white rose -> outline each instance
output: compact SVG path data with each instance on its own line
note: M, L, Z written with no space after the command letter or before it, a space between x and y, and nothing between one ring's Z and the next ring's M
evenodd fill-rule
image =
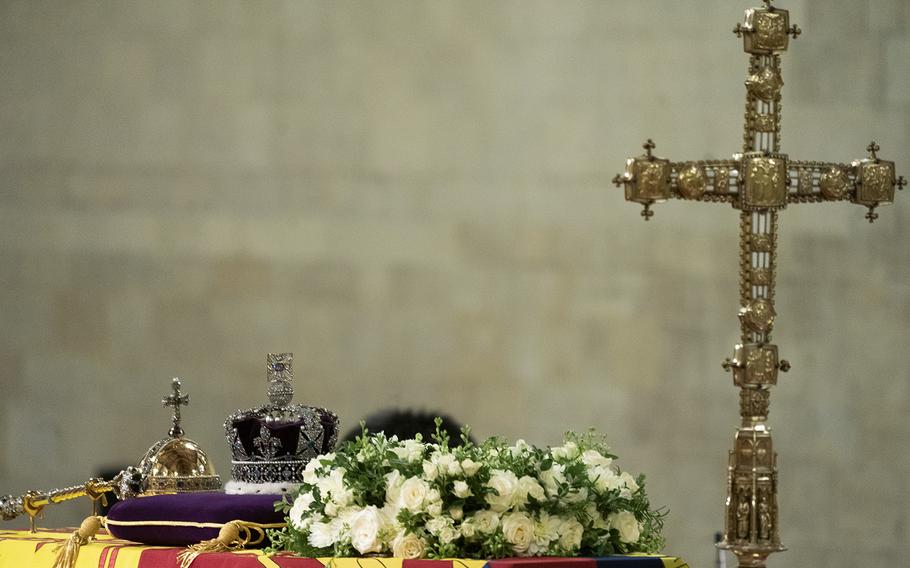
M475 513L472 517L478 531L484 534L489 534L494 532L499 527L500 521L499 515L492 511L488 510L483 510Z
M465 481L458 480L454 482L453 489L453 494L457 497L463 499L473 495L472 491L468 485Z
M440 501L430 502L426 509L428 514L432 517L440 517L442 514L442 502Z
M590 467L597 466L608 468L612 463L612 459L604 456L595 450L587 450L581 454L581 459L584 464Z
M552 516L545 512L540 512L538 521L535 525L534 539L536 547L535 552L541 550L546 550L551 542L560 538L560 532L563 521L558 516Z
M312 459L308 462L303 471L302 478L303 482L310 485L315 485L318 478L317 471L321 465L318 458Z
M618 530L621 542L633 544L639 540L640 534L640 525L633 514L628 511L623 511L611 514L607 519L611 527Z
M632 475L627 472L622 472L620 475L623 485L628 489L630 493L634 493L639 490L639 486Z
M591 526L595 529L609 529L609 526L604 519L600 513L595 503L589 503L586 507L586 513L592 520Z
M617 490L621 488L623 484L621 479L612 469L603 467L598 465L588 470L588 478L593 482L598 493L604 493L608 491Z
M430 462L435 464L438 472L444 475L457 475L461 473L461 466L453 454L439 452L437 451L432 454Z
M475 535L477 531L476 525L472 517L462 522L460 526L460 530L462 535L467 539L472 539Z
M443 517L438 517L430 519L426 522L425 526L428 532L429 532L435 536L439 536L439 535L445 527L453 525L451 520Z
M451 506L448 511L449 517L456 521L458 521L462 519L464 515L463 508L460 506Z
M426 481L416 477L411 477L404 481L400 488L398 503L399 507L406 509L412 512L419 512L423 508L429 490L429 486Z
M528 495L539 501L544 501L546 497L543 488L537 480L529 476L523 476L519 481L520 490L523 495Z
M314 501L314 495L310 492L300 494L296 499L289 513L289 518L292 524L299 530L305 530L305 522L304 515L309 511L311 506Z
M326 548L335 545L335 534L336 528L331 525L333 523L315 522L310 525L308 540L309 544L317 548Z
M580 548L584 529L583 525L574 518L564 519L560 529L561 533L559 543L562 548L568 551L573 551Z
M452 542L457 539L460 535L459 531L455 529L453 525L448 525L439 532L438 537L442 544L448 544Z
M473 477L481 467L481 464L475 462L469 458L465 458L460 464L463 472L465 476L469 477Z
M401 445L401 446L393 448L392 451L401 459L412 463L421 459L423 455L424 447L421 441L413 440L405 440Z
M551 496L555 496L558 494L560 485L565 483L566 479L564 474L565 466L554 462L548 470L541 471L538 477L542 481L547 493Z
M319 489L324 502L329 498L336 499L342 495L344 491L344 476L347 471L343 468L336 468L331 471L327 477L322 477L317 480L315 484Z
M569 491L564 499L568 503L578 503L587 500L588 496L588 492L587 488L583 487L576 490Z
M399 500L401 487L403 480L399 471L397 470L393 470L385 475L386 485L386 503L391 504L396 504Z
M423 539L413 534L399 534L391 543L393 556L397 558L412 559L420 558L424 555L426 548L426 544Z
M502 524L503 533L505 540L511 544L514 552L520 556L527 555L534 538L534 523L528 515L521 512L507 514L503 517Z
M579 456L579 447L573 442L566 442L562 447L552 448L551 453L555 459L559 459L572 460Z
M374 506L369 506L354 515L349 521L351 541L353 547L362 554L377 553L382 551L382 542L379 536L381 530L384 524L384 520L380 511Z
M424 461L422 465L425 479L431 482L436 480L439 472L437 466L433 463L429 461Z
M522 500L522 496L519 493L519 480L513 472L500 470L492 470L490 479L486 485L495 491L487 494L485 498L491 509L496 512L503 512L509 509L518 502Z

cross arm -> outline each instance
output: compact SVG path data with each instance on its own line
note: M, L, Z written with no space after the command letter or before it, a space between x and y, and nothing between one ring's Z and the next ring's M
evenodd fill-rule
M655 214L650 209L653 204L671 199L678 199L707 202L731 203L735 201L739 186L737 169L740 163L734 160L711 160L675 162L652 155L654 144L650 139L643 146L647 152L643 155L627 159L625 172L615 176L612 181L618 187L624 187L626 199L644 205L642 215L646 221Z
M907 183L903 176L896 176L894 162L880 159L877 155L880 147L873 141L867 148L870 154L867 158L853 161L849 164L811 161L787 161L787 175L788 185L787 202L796 204L832 201L847 201L869 208L866 218L872 223L879 216L874 210L880 205L893 203L895 188L901 191Z

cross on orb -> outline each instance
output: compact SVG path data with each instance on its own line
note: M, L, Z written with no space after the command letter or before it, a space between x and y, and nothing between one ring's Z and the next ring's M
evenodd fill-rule
M777 383L778 373L790 371L790 362L779 358L778 346L770 342L775 315L774 301L779 213L789 205L846 201L869 208L866 217L871 223L877 219L876 207L893 202L895 188L904 189L906 179L895 176L895 163L879 159L880 146L873 141L867 148L870 157L846 163L792 160L780 151L781 129L781 90L780 53L787 50L790 38L796 39L802 31L789 23L789 12L764 1L765 7L746 9L744 22L734 28L750 58L746 84L746 98L742 152L729 159L675 162L653 155L654 143L650 138L643 146L645 154L627 160L625 172L613 178L613 184L624 188L626 200L643 205L642 215L647 222L654 214L651 205L671 199L730 204L740 212L740 243L739 254L741 342L734 347L734 357L723 362L724 370L732 371L734 385L740 388L740 413L742 421L735 435L733 450L729 452L724 540L717 545L738 555L740 568L763 568L769 554L785 550L779 539L777 493L777 462L767 421L771 387ZM753 452L752 447L762 447L762 452Z
M162 406L173 408L173 418L172 416L173 425L169 432L170 436L176 438L183 437L184 431L181 426L181 418L180 407L189 405L189 395L185 394L181 394L181 380L176 377L172 379L171 386L173 393L162 398Z

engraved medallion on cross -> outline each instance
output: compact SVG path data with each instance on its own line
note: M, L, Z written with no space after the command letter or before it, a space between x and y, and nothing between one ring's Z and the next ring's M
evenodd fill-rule
M870 223L878 219L877 207L894 202L895 189L903 189L907 180L895 175L895 164L879 157L880 146L874 141L867 146L868 156L848 163L794 160L781 152L781 91L784 85L780 69L780 55L802 31L790 23L789 12L765 0L765 7L746 9L744 22L733 28L750 57L746 81L746 97L742 151L729 159L675 162L654 155L655 143L650 139L644 144L645 154L627 160L625 172L613 178L614 185L624 188L626 200L643 205L642 217L647 221L654 217L653 204L672 199L730 204L740 212L740 240L739 253L741 343L734 347L734 357L723 362L723 368L733 373L734 385L741 388L740 410L742 420L729 455L724 540L717 546L734 551L741 567L763 567L769 554L785 549L778 536L777 467L767 420L770 388L777 383L778 373L790 370L790 363L778 357L778 347L770 342L776 312L774 303L779 213L789 205L838 201L847 201L867 208L866 217Z

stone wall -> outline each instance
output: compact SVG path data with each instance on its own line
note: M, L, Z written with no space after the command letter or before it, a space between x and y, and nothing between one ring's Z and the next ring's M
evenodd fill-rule
M737 339L737 214L726 206L670 203L647 225L609 180L650 136L661 154L678 160L728 156L740 147L746 56L730 31L750 3L725 0L370 2L53 2L5 0L0 12L0 493L64 485L92 475L100 465L133 463L170 425L158 401L178 374L193 399L184 426L227 474L228 453L219 424L231 410L264 400L263 356L269 351L295 351L298 398L336 409L349 427L372 410L393 406L443 409L474 426L474 431L554 444L565 430L595 427L609 433L626 469L648 472L653 502L669 506L668 547L697 566L711 566L713 533L722 526L725 459L737 420L737 391L719 365ZM870 227L860 207L843 204L792 207L782 215L777 340L794 369L773 392L771 421L780 455L782 539L792 550L773 559L773 566L898 566L909 555L910 385L904 350L910 339L910 202L903 198ZM784 151L798 158L843 161L862 157L873 136L906 176L910 169L910 4L902 0L793 0L781 3L805 31L784 57ZM76 523L88 508L71 504L49 511L48 524Z

